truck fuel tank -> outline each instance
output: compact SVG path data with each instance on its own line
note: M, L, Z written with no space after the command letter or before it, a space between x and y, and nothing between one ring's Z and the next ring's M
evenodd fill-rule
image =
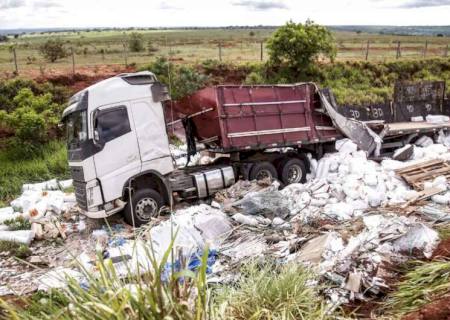
M191 174L194 178L199 198L204 198L209 196L213 194L218 191L228 187L235 183L235 174L233 168L230 166L208 170L200 171Z

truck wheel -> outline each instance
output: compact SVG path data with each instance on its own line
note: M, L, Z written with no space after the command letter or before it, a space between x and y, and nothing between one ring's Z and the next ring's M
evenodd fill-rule
M255 163L252 167L249 174L249 180L260 180L268 178L272 179L270 180L278 179L278 175L276 169L272 163L268 162L262 162L258 163Z
M124 218L127 223L136 227L138 227L149 222L151 218L156 217L159 213L160 208L163 206L163 200L160 194L156 191L152 189L140 189L135 192L126 206L124 212Z
M303 161L297 158L287 158L279 164L279 175L281 180L283 184L288 185L294 183L302 183L306 181L306 170L305 165Z

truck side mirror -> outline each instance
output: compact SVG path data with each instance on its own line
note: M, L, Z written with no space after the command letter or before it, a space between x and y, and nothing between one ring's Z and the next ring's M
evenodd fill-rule
M96 112L94 114L94 124L93 137L93 141L95 145L99 147L103 147L105 143L104 142L99 132L98 123L97 118L99 114L100 113Z

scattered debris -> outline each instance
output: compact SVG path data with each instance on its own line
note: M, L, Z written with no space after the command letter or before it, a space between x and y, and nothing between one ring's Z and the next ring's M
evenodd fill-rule
M30 222L30 230L0 230L0 237L28 244L34 239L59 240L66 246L73 245L74 253L70 258L66 247L62 247L56 263L50 248L33 249L28 262L43 267L31 276L29 271L3 282L4 273L0 272L0 295L9 291L5 287L13 281L32 282L35 289L65 288L68 276L84 283L79 268L88 269L91 275L98 275L100 260L113 264L118 276L123 277L152 269L148 254L150 248L157 263L163 260L164 254L169 254L166 275L185 266L190 270L198 268L203 254L208 250L208 272L210 281L217 283L232 282L239 278L239 266L248 261L271 256L278 263L296 262L309 266L317 273L316 282L326 284L323 294L329 299L331 309L354 300L364 301L388 291L393 274L392 267L413 259L431 257L439 242L439 235L433 228L433 223L450 221L450 212L446 207L450 202L447 178L450 168L445 159L449 151L442 145L429 144L428 137L423 138L396 152L398 160L386 159L379 163L369 160L365 152L359 151L352 141L345 139L335 142L338 152L326 154L318 162L310 156L311 172L307 183L289 185L280 191L277 181L239 181L231 187L216 194L211 205L201 204L179 209L169 216L163 216L136 231L121 224L92 228L89 221L77 214L74 196L60 190L70 188L71 181L50 181L39 184L24 185L23 195L11 203L11 207L0 209L0 223L20 217ZM431 197L431 201L420 202ZM15 265L9 260L8 266Z

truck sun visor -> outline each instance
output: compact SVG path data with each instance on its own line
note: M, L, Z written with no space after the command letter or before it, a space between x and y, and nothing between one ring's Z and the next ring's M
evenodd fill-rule
M62 121L71 113L78 111L87 110L88 108L88 101L89 91L84 91L71 97L69 101L69 106L76 104L74 108L66 109L63 113L62 117Z

